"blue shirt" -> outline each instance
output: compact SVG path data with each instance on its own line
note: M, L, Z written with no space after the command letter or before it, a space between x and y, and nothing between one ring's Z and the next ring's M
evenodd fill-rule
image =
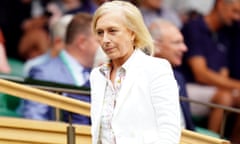
M84 69L75 59L70 56L67 52L63 51L64 56L65 59L63 60L60 55L56 58L50 60L43 64L33 67L30 72L29 76L35 79L48 81L62 83L66 84L77 85L77 83L75 82L81 83L81 86L85 86L89 87L89 80L86 80L82 79L82 74L83 76L82 70ZM25 100L24 103L24 109L23 113L25 118L35 119L42 120L54 120L54 109L48 105L42 104L36 102ZM90 124L90 118L88 117L73 113L72 116L72 121L73 123L84 124ZM90 96L75 94L64 93L63 95L76 99L87 102L90 102ZM63 111L63 120L67 122L68 120L69 112L65 111ZM69 65L74 66L72 67L68 67ZM74 79L76 78L80 78L78 80ZM77 73L72 73L72 72L76 72ZM80 81L80 80L84 80L85 81ZM67 64L64 63L67 62Z
M226 67L228 68L228 48L230 48L230 38L228 38L228 32L223 29L220 30L216 32L211 32L204 20L202 16L192 20L183 26L182 33L184 37L188 50L184 57L183 62L183 66L182 66L184 74L186 74L186 77L188 81L195 81L189 67L187 65L187 60L192 57L195 56L203 56L206 60L208 68L209 68L214 71L219 71L221 68Z
M46 62L51 59L50 52L49 50L47 53L46 51L46 53L35 58L29 60L24 64L23 73L24 77L28 77L29 76L29 72L31 69L33 67L37 65L40 65Z

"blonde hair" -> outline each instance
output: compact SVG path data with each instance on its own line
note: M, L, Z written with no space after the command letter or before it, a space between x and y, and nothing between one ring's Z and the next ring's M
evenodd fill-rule
M123 13L125 19L123 19L124 21L125 26L135 34L135 38L134 43L135 48L139 48L143 50L146 53L152 56L154 48L153 41L153 40L143 20L141 13L138 8L129 2L124 1L120 1L116 0L117 1L106 2L97 9L94 14L93 18L92 29L95 34L96 32L96 24L99 18L104 15L108 13L119 12L119 11Z

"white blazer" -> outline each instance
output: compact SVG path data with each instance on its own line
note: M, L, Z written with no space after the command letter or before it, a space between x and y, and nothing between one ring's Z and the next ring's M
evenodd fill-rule
M179 103L178 88L170 64L165 60L145 55L141 50L135 50L136 54L132 60L129 69L126 70L126 75L117 99L112 121L112 126L115 136L117 144L179 144L181 131L180 122L180 112ZM101 73L98 67L93 70L90 77L91 87L91 109L92 131L92 144L97 144L99 138L99 134L101 115L106 84L106 78Z

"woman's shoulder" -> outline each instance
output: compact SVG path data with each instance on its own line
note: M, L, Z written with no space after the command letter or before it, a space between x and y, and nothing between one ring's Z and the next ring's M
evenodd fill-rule
M168 60L161 58L159 58L151 56L147 56L145 63L146 62L145 64L148 66L157 67L170 67L170 62L169 64Z
M154 75L158 75L158 76L168 73L173 73L172 70L172 68L170 64L166 59L158 58L151 56L146 55L146 56L139 61L141 61L140 63L142 71L144 71L146 74L154 76Z
M100 71L100 66L92 68L91 73L91 75L94 75Z

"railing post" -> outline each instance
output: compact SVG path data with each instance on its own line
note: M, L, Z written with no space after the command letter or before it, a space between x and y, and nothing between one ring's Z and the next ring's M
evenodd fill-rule
M227 116L229 112L224 110L223 111L223 120L221 124L220 133L220 137L223 138L224 138L225 128L227 117Z
M57 121L61 121L61 110L60 109L55 107L55 120ZM62 95L62 92L60 92L54 91L54 93L61 95Z
M75 128L72 124L72 113L69 113L69 126L67 128L67 144L75 144Z

